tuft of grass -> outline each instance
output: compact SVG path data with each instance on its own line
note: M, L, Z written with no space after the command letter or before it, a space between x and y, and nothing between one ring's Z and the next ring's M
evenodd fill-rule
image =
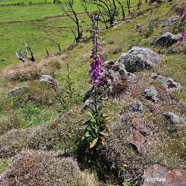
M7 159L0 159L0 175L8 166L8 164L9 160Z
M78 166L77 162L70 157L63 157L63 152L55 153L57 152L34 151L23 151L14 157L10 164L10 165L0 178L1 184L6 185L13 186L24 185L26 184L30 186L41 185L46 186L51 185L62 186L60 185L69 186L83 186L92 185L96 186L98 185L93 175L92 175L87 172L81 172Z

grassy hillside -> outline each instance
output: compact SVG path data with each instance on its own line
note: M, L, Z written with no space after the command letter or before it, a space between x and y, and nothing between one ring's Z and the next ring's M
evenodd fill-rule
M79 17L83 28L83 39L78 43L73 42L74 38L68 27L72 25L71 20L61 12L60 6L51 4L52 1L33 1L34 5L25 0L23 4L17 4L23 1L0 1L0 38L1 42L0 49L0 65L1 69L0 84L0 173L4 172L7 167L13 162L16 169L20 170L22 165L18 160L23 158L24 166L28 168L29 162L40 162L41 158L47 168L51 168L51 161L58 161L54 152L46 154L42 151L68 151L75 160L78 155L78 145L83 133L82 130L83 122L89 115L86 110L82 109L84 104L83 100L87 91L90 90L89 77L90 54L92 47L91 34L85 30L90 28L90 20L77 0L75 7ZM126 17L124 21L119 22L109 29L105 29L103 23L99 23L99 39L102 44L103 61L112 60L117 61L122 53L126 52L133 46L140 46L149 48L157 52L161 60L160 65L149 70L140 71L135 73L139 80L136 84L130 86L119 95L111 97L104 101L104 114L109 115L110 127L105 143L87 164L80 168L85 168L94 173L81 172L74 161L70 159L70 168L67 160L59 162L62 164L67 163L66 171L77 170L77 174L86 182L93 185L108 186L121 185L123 181L129 180L132 185L137 186L142 178L140 170L150 164L159 164L186 173L186 146L185 142L186 128L186 81L185 40L165 48L152 45L152 41L168 31L174 34L181 34L185 32L185 22L176 22L168 27L162 27L164 21L169 18L175 16L179 17L180 11L185 7L185 3L176 1L150 4L143 3L140 8L136 6L138 1L132 0L131 14L127 14L126 1L124 2ZM128 143L130 134L129 129L131 124L136 118L144 123L151 129L150 134L153 140L149 149L144 154L135 153ZM36 63L23 63L16 59L15 52L17 48L23 48L26 40L31 46L37 59ZM151 78L153 72L169 77L181 84L182 88L174 92L166 91L162 84ZM181 121L176 131L171 132L167 129L165 120L161 113L170 111L178 115ZM150 102L141 96L144 89L152 85L157 89L160 102L156 104ZM52 75L60 85L56 92L50 85L40 82L40 78L42 74ZM136 100L142 101L144 109L142 114L129 113L126 108ZM63 51L61 55L56 55L46 58L45 47L52 54L57 53L57 47L50 41L49 37L60 43ZM27 90L8 98L7 92L13 87L27 86ZM60 175L60 169L56 168L50 176L55 181L54 175ZM156 22L151 28L148 22L156 18ZM25 153L19 154L23 149L32 150ZM121 155L121 162L117 158L116 152ZM69 85L72 90L72 96L69 96ZM89 10L94 11L95 7L91 6ZM135 25L140 25L141 32ZM69 176L63 175L67 181ZM86 183L77 182L82 186ZM32 166L32 171L34 172L35 166ZM44 167L40 170L49 170ZM63 98L65 103L61 104ZM173 100L177 104L172 104ZM88 177L90 182L86 181Z
M2 44L0 48L0 66L5 66L12 63L17 61L15 57L15 51L23 46L24 42L30 43L36 56L40 60L45 54L45 47L52 53L56 50L56 46L49 40L50 37L54 39L56 42L60 42L63 49L68 47L73 41L73 36L70 30L71 25L71 21L66 21L66 17L62 11L60 5L48 4L38 4L42 1L35 1L36 4L27 4L26 2L17 5L18 1L11 5L12 6L7 6L8 3L12 3L9 1L1 2L0 11L0 25L1 23L0 33ZM79 13L84 11L78 0L75 4L75 10ZM83 24L83 28L85 31L88 23ZM80 16L80 20L88 19L83 16ZM90 6L90 10L92 9Z

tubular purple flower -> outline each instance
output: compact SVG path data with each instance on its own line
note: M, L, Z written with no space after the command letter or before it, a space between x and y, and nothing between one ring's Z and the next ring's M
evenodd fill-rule
M153 7L150 12L150 15L154 14L153 13Z
M52 90L53 89L55 90L58 89L58 84L54 79L51 83Z
M184 14L185 9L183 8L179 16L180 17L182 17Z
M186 33L182 33L180 37L180 41L183 42L186 38Z

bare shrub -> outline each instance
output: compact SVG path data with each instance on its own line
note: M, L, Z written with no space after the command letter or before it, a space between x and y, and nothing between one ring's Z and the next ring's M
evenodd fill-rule
M96 186L97 185L94 180L93 176L92 176L87 173L86 174L81 172L76 161L75 161L70 157L65 158L60 155L56 152L32 151L24 151L14 157L6 171L0 176L0 182L2 186L18 186L22 185L29 186L46 186L50 185L61 186L85 186L89 185Z

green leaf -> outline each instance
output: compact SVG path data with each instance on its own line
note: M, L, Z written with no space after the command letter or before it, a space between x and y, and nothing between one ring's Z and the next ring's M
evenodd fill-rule
M90 137L89 131L88 131L83 135L86 137Z
M108 136L108 133L104 132L99 132L100 134L104 136Z
M98 142L98 138L95 138L90 144L90 148L93 148L96 144Z
M82 127L81 125L80 130L84 130L88 127L85 125L83 126Z

